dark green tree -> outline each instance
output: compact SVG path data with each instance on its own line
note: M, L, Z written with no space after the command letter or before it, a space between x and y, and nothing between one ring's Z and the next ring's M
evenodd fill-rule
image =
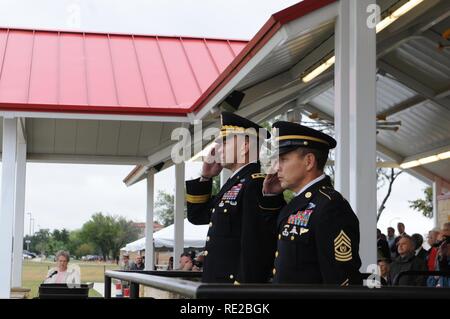
M123 217L117 217L116 221L118 232L114 241L113 241L111 250L112 258L115 259L119 256L120 248L124 247L126 244L134 241L138 239L139 230L135 224L131 221L127 220Z
M158 191L157 199L155 205L155 212L156 218L158 222L166 227L174 223L174 195L168 193L163 191ZM184 219L187 215L186 205L185 204L184 211Z
M421 212L424 216L428 218L432 218L433 216L433 192L431 187L426 187L424 191L425 198L418 199L411 201L409 201L410 205L409 207L412 208L417 211Z
M155 203L155 213L157 221L165 227L170 225L174 223L174 195L168 193L160 190L158 192L157 199Z
M92 215L91 219L82 226L81 233L81 237L84 242L90 242L96 246L100 251L105 261L109 257L111 252L115 247L114 241L119 234L119 227L114 217L107 215L105 215L100 212Z

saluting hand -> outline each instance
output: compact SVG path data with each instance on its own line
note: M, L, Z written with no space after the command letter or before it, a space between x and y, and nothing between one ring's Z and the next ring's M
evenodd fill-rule
M216 148L218 147L216 144L216 146L212 148L210 152L206 158L203 162L202 173L202 177L209 178L211 178L219 175L223 168L221 164L218 161L215 155L216 155Z
M263 194L279 194L283 192L284 190L278 178L277 172L273 174L267 174L263 183Z

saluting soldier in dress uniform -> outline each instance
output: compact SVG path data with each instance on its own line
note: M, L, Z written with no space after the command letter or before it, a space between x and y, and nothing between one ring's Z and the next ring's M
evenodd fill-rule
M324 174L324 169L328 156L329 149L336 147L336 141L331 137L319 131L295 123L282 121L274 123L273 128L278 129L279 134L275 138L278 142L278 162L276 166L276 173L267 175L264 184L264 194L276 194L281 192L285 189L289 189L295 193L295 197L280 212L277 223L278 234L277 249L275 254L274 283L329 284L345 285L362 283L359 271L361 264L359 253L359 222L348 202L344 199L340 193L333 189L330 178Z
M269 197L262 195L262 188L265 176L261 173L258 152L251 152L251 147L257 147L259 142L268 137L269 133L258 125L246 119L232 113L224 112L221 117L222 125L217 147L213 149L208 159L203 165L201 178L186 182L186 191L188 220L195 225L209 224L209 230L207 236L202 281L207 282L232 283L263 283L269 280L273 266L274 254L276 247L276 222L280 208L286 203L281 195ZM232 175L220 190L216 196L211 196L212 186L212 178L220 173L223 167L232 170ZM211 164L211 158L214 154L219 160ZM262 137L257 135L263 131Z

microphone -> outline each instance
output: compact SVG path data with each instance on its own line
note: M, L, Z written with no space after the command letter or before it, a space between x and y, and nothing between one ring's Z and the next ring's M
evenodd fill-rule
M49 275L46 279L50 279L51 278L59 272L56 270L54 272Z
M46 281L51 278L59 272L56 270L54 271L48 276L43 280L42 284L45 284Z

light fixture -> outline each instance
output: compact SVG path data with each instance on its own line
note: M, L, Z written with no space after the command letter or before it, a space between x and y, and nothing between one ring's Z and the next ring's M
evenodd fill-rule
M415 7L424 0L410 0L397 9L391 14L376 24L376 33L378 33L384 29L395 21L400 17ZM335 63L335 56L333 56L303 77L302 76L302 81L306 83L310 81L325 71Z
M327 60L305 76L305 77L302 78L302 81L306 83L310 81L325 71L332 66L335 62L335 56L333 56Z
M422 0L410 0L394 11L391 15L392 16L396 18L398 18L411 10L416 6L422 2L424 1Z
M446 151L437 154L431 155L428 154L427 156L421 157L417 159L406 161L400 164L401 169L408 169L414 167L431 163L442 160L449 159L450 157L450 151Z
M384 29L403 15L408 12L423 1L424 0L410 0L403 5L397 9L391 14L377 24L376 29L377 33Z
M404 169L406 169L414 167L421 165L419 162L420 161L415 160L413 161L411 161L400 164L400 167Z
M450 151L446 151L448 152L444 152L437 155L437 157L441 160L447 159L450 158Z
M440 160L439 159L436 154L431 156L427 156L429 157L422 158L418 160L420 164L424 165L430 163Z
M391 16L389 16L379 22L376 26L376 33L378 33L384 29L396 20L398 19Z

